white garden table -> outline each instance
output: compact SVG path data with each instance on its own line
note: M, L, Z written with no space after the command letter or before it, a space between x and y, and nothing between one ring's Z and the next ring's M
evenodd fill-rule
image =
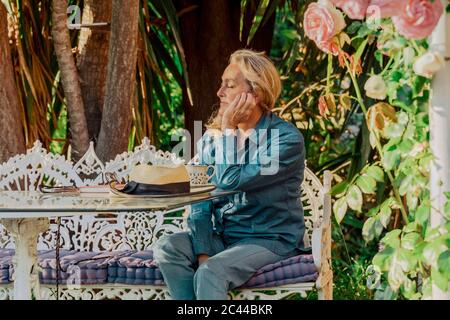
M40 298L38 265L37 264L37 240L40 233L44 232L48 229L50 218L83 215L97 215L101 213L140 211L147 211L151 213L157 211L169 212L180 209L190 204L220 197L236 193L236 192L215 191L181 197L153 198L128 198L111 196L107 193L101 193L91 194L87 193L69 194L46 194L35 191L0 191L0 221L15 239L15 255L13 260L14 270L14 300L31 300L33 292L36 299Z

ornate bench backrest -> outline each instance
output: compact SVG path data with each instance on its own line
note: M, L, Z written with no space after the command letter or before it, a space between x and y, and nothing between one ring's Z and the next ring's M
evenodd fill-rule
M74 185L78 186L97 185L103 183L105 172L114 172L121 180L125 181L134 165L141 163L149 163L168 166L174 166L184 163L182 159L171 153L158 150L145 138L140 146L136 147L133 152L125 152L119 155L113 160L104 165L96 155L92 144L84 156L74 165L62 156L49 153L43 148L39 141L23 155L17 155L0 165L0 190L35 190L43 182L53 182L59 185ZM151 247L155 240L165 233L172 233L183 229L185 220L180 212L168 214L161 212L149 215L145 212L124 212L119 214L87 215L62 219L61 228L61 244L63 248L85 251L119 250L132 249L142 250ZM304 180L301 187L301 199L304 207L306 228L305 243L310 246L312 230L320 224L323 214L323 188L319 180L310 170L306 168ZM50 226L50 230L40 236L38 249L44 249L55 248L57 225L53 222ZM14 241L0 224L0 248L14 248Z

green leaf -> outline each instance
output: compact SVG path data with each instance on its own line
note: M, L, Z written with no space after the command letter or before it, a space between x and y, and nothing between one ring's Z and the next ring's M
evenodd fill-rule
M247 40L247 45L250 44L259 28L263 27L267 22L273 14L278 4L279 0L264 0L260 1L255 13L251 26ZM242 32L239 37L242 38Z
M358 31L357 36L359 38L366 38L372 31L368 27L366 24L362 24Z
M444 206L444 215L448 220L450 217L450 201L448 201Z
M377 289L376 293L375 291L374 299L377 300L396 300L398 295L396 291L393 291L391 287L388 284L383 287L384 288Z
M372 208L366 213L367 218L368 217L372 217L376 215L376 213L377 215L380 209L380 206L377 206Z
M381 224L385 227L383 228L387 228L388 225L390 220L391 214L392 212L390 207L388 206L382 206L380 210L379 217Z
M401 71L397 70L391 73L391 79L393 83L398 83L403 77L403 73Z
M412 233L404 234L401 240L401 246L405 249L410 250L414 250L414 249L418 243L418 242L422 240L420 235L419 234L415 232L410 232Z
M367 174L379 182L384 182L384 173L383 169L378 166L374 165L372 166L370 166L367 170Z
M393 255L389 268L388 273L388 280L389 284L394 291L398 290L405 280L407 278L404 272L407 269L408 263L404 256L400 255L400 247Z
M357 50L354 56L354 61L357 62L358 62L368 42L368 38L361 43L357 49Z
M187 70L187 65L185 52L182 43L181 39L179 23L177 14L176 9L172 1L159 0L152 2L160 8L162 8L165 13L165 17L166 17L171 30L175 40L176 46L178 50L181 59L183 70L183 72L187 94L190 104L193 105L192 99L191 88L189 81L189 78Z
M413 86L413 90L414 96L416 96L420 94L425 84L427 83L428 79L422 76L416 76L414 80Z
M280 34L282 37L292 41L297 40L299 36L297 31L293 29L285 29L280 31Z
M413 148L414 144L414 142L409 139L403 139L401 143L398 145L398 149L399 149L401 153L406 154L410 153Z
M407 199L407 205L409 208L409 209L413 211L416 210L419 200L419 196L412 192L408 192L406 195Z
M409 250L406 250L400 247L397 251L397 256L398 260L402 267L402 270L406 272L414 270L416 268L418 261L417 257L415 257L414 253Z
M361 212L361 210L363 199L361 191L357 186L354 185L349 188L349 190L347 194L347 203L350 208L356 211Z
M409 223L403 227L403 232L406 233L414 232L418 231L418 228L416 222L411 222Z
M396 148L395 148L391 151L386 151L382 154L384 155L383 160L384 167L388 170L392 170L397 167L399 163L401 158L400 154Z
M448 286L448 279L443 275L435 268L432 268L431 271L431 275L433 283L437 285L437 287L441 289L442 291L447 292Z
M400 245L400 235L402 231L399 229L394 229L386 234L381 241L384 244L393 248L398 248Z
M364 193L369 194L374 194L375 192L376 187L376 183L375 179L370 176L366 174L363 174L363 175L357 178L356 183Z
M350 35L352 35L356 33L360 27L361 27L362 23L358 21L353 21L347 28L347 33Z
M358 229L362 229L364 222L358 219L355 215L349 214L347 215L345 215L343 220L342 220L341 224L351 226Z
M430 215L430 207L422 203L417 209L415 213L415 219L422 227L423 228L427 226L429 217Z
M395 252L395 249L392 247L387 247L387 248L377 253L374 257L372 261L374 265L378 267L381 271L387 271L389 267L392 256Z
M333 187L332 188L330 194L333 196L338 196L346 192L347 188L349 184L348 181L343 181L337 184Z
M408 175L406 176L405 176L400 184L399 191L400 195L402 196L406 194L409 190L412 186L413 188L412 181L414 176L412 175Z
M450 251L447 250L440 255L438 259L438 266L439 272L443 274L449 282L450 280Z
M346 197L342 197L335 202L333 206L333 210L335 215L335 217L338 223L340 224L340 223L344 217L347 211L347 201Z
M429 265L434 268L438 268L438 259L442 252L448 251L448 250L447 246L440 241L435 241L435 242L428 244L423 250L423 255L425 262Z
M440 236L440 232L439 232L438 228L427 228L425 236L425 241L429 242L433 242L434 240Z
M404 280L400 289L402 293L407 299L411 300L414 295L416 292L416 282L408 278L404 279Z
M413 104L412 95L413 94L412 89L409 85L405 84L397 90L397 99L400 103L401 101L405 106L409 107Z
M363 227L362 234L366 242L368 242L372 240L380 235L383 229L383 227L381 223L377 217L372 217L367 219Z
M405 129L405 126L399 123L395 123L391 122L384 126L383 133L384 137L391 139L396 138L400 138L402 135Z

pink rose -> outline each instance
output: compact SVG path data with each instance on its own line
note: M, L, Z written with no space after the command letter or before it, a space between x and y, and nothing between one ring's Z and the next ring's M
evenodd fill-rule
M371 0L369 5L367 9L367 16L375 16L375 18L386 18L396 16L400 14L405 11L409 0Z
M436 26L444 10L443 6L440 0L435 0L432 2L428 0L409 0L405 11L400 15L392 17L395 26L398 33L410 39L422 39L428 37L432 32Z
M336 55L339 48L333 39L333 37L341 32L345 27L345 21L342 13L333 6L329 1L323 0L319 0L319 2L310 4L305 12L304 19L304 28L306 36L315 42L320 49L326 52Z
M365 17L367 9L369 5L370 0L331 0L332 3L341 9L346 13L349 18L354 19L363 20Z
M340 53L339 52L340 47L336 40L338 39L330 39L332 40L316 43L316 44L319 49L327 53L331 53L332 55L336 56Z

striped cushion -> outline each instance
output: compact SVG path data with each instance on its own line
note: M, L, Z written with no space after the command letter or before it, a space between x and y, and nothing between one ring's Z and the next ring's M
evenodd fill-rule
M107 282L108 268L108 261L112 259L117 259L124 255L130 254L128 251L114 252L81 252L73 250L60 250L60 269L59 278L61 284L99 284ZM38 263L41 269L39 276L40 282L44 284L56 284L56 250L38 251ZM12 275L13 271L12 258L14 254L14 250L0 249L0 283L8 283L12 281Z
M10 282L11 282L12 262L12 257L14 254L14 250L12 249L0 249L0 284L6 284Z
M140 251L95 252L84 252L60 250L60 284L93 284L112 283L132 285L165 285L161 272L153 263L153 254L152 250ZM241 288L263 288L289 284L316 281L318 274L311 254L296 256L265 266L256 272ZM40 281L44 284L56 284L56 263L54 250L40 251L38 257L39 266L43 269L40 273ZM7 249L0 249L0 284L11 282L12 268L12 257L15 250Z
M296 256L265 266L256 272L253 276L242 288L261 288L289 284L316 281L318 274L311 254ZM122 283L132 285L164 285L164 280L160 271L153 263L153 253L151 250L135 252L128 256L123 257L117 260L113 259L109 261L108 274L108 283Z
M112 259L116 259L123 255L129 253L125 251L119 252L81 252L73 250L60 250L60 272L59 276L61 284L99 284L107 282L107 277L108 261ZM44 284L56 284L56 265L55 250L40 253L38 258L39 264L42 269L40 273L40 282Z
M108 283L122 283L132 285L164 285L163 277L159 269L153 263L153 253L150 249L145 251L135 251L124 257L117 259L110 260L108 263Z
M256 272L241 288L264 288L297 283L311 282L316 280L318 276L317 270L311 253L306 255L299 255L271 264L265 266Z

